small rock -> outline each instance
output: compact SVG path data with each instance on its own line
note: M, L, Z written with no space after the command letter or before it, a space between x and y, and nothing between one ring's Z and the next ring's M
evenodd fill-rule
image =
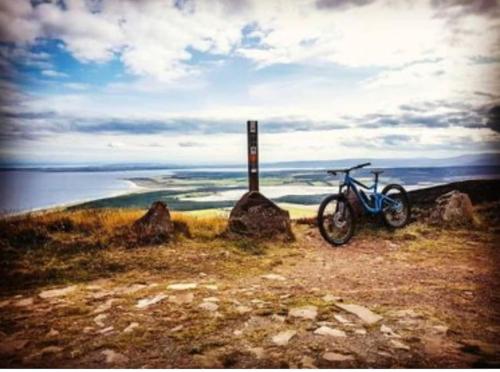
M109 327L99 330L98 333L102 334L106 334L111 332L115 329L114 328L113 326L109 326Z
M399 341L395 340L390 340L390 342L394 348L402 350L410 351L410 347L403 343Z
M86 334L87 334L93 331L94 328L89 326L85 327L84 326L83 333Z
M51 328L49 332L45 335L48 337L49 337L49 338L58 336L60 333L60 332L52 328Z
M137 302L136 307L136 308L143 309L148 307L161 301L166 298L167 298L167 295L163 294L161 294L151 297L142 299Z
M54 298L64 296L76 290L78 286L74 285L71 285L73 286L64 287L64 288L48 290L40 292L39 297L43 298L44 299Z
M326 336L337 337L346 337L346 333L344 331L336 329L331 328L327 326L322 326L316 330L315 329L314 334Z
M133 330L139 326L139 323L135 322L133 322L129 324L123 331L123 333L129 333L133 332Z
M40 352L38 354L42 356L45 354L49 354L58 353L62 351L63 351L63 349L62 347L54 346L48 346L40 350Z
M175 327L170 330L173 333L177 332L183 329L184 327L183 325L179 325Z
M219 299L216 297L206 297L208 298L204 298L203 301L206 302L219 302Z
M202 302L198 307L211 312L215 311L218 309L218 305L216 303L210 302Z
M322 358L328 361L335 362L347 361L354 360L353 356L349 355L346 355L333 352L328 352L324 354L323 353Z
M119 300L115 299L108 299L106 302L100 305L95 309L94 308L93 314L96 314L101 313L107 311L112 308L113 303L117 302Z
M218 290L218 286L213 284L206 284L208 285L204 285L204 287L210 290L214 290L214 291Z
M251 312L252 309L249 307L241 305L236 307L236 311L240 314L244 314L250 312Z
M169 297L168 301L179 305L184 304L191 303L194 299L194 294L190 292L186 293L183 293Z
M312 369L316 369L317 368L314 363L315 360L312 358L308 356L304 356L301 360L301 361L302 368Z
M278 281L284 281L287 279L281 275L272 273L269 274L263 275L262 274L262 278L269 280Z
M254 348L249 348L248 350L253 353L256 357L257 359L261 359L265 356L265 352L263 348L261 347L256 347Z
M102 314L98 315L93 319L96 324L100 327L104 327L106 325L102 322L109 316L106 314Z
M197 283L175 283L177 284L172 284L168 285L167 289L172 290L188 290L197 288Z
M368 324L373 324L381 320L383 317L362 306L353 304L342 304L336 303L336 306L347 312L351 313L355 315Z
M286 318L284 316L276 315L278 314L273 314L271 317L272 320L282 323L285 322Z
M433 326L432 328L434 332L434 333L442 335L446 335L449 329L449 327L442 325L435 325L437 326Z
M378 355L385 357L392 357L392 355L390 353L382 351L377 352Z
M286 331L280 332L280 333L272 337L272 342L277 345L280 346L284 346L288 344L289 340L295 336L297 332L294 330L288 330Z
M10 304L10 300L3 300L5 301L0 301L0 308L2 308L8 306Z
M342 300L342 298L337 296L334 296L330 294L328 294L324 296L323 295L322 300L329 303L334 302L341 302Z
M381 325L380 330L384 335L384 336L389 337L396 338L400 338L400 336L395 333L391 328L385 325Z
M21 307L27 307L33 305L34 301L33 298L25 298L20 300L19 300L14 303L14 306Z
M109 364L123 364L128 362L129 360L125 355L118 353L113 350L110 349L106 349L101 352L105 357L105 362Z
M237 336L241 336L243 333L243 331L239 330L234 330L233 333L233 335Z
M334 318L340 323L345 324L349 324L350 322L349 320L338 314L334 314Z
M317 307L313 306L303 306L305 307L295 308L291 309L289 313L290 316L313 320L316 318L317 314Z
M356 329L355 328L354 333L362 335L366 335L367 333L368 332L364 329Z
M202 272L200 272L199 275L201 277L205 277L208 275L206 273Z

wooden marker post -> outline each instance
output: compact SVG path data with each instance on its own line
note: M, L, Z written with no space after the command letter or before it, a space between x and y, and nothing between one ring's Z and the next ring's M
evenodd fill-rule
M259 191L258 159L258 121L247 121L248 150L248 167L249 187L249 191Z

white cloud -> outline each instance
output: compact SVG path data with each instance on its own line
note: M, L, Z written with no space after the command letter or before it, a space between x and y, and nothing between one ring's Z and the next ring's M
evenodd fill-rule
M62 77L67 77L68 75L64 73L53 70L42 70L42 75L49 77L55 77L53 78Z

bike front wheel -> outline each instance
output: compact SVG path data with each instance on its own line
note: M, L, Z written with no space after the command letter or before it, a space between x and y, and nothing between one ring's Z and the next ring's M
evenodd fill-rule
M401 185L392 184L387 186L383 189L382 194L388 198L383 200L382 205L382 213L385 224L392 228L400 228L405 226L409 221L411 212L409 199L405 190Z
M348 201L342 195L332 195L324 199L319 208L317 220L319 229L322 236L328 243L338 246L348 242L354 233L355 222L353 210Z

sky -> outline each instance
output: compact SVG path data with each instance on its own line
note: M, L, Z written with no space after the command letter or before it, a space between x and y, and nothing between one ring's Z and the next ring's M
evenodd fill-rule
M261 162L362 158L448 157L465 154L500 151L500 3L495 0L464 1L347 0L60 0L56 1L0 0L0 161L5 164L105 164L130 163L197 164L240 164L246 160L246 120L259 120Z

